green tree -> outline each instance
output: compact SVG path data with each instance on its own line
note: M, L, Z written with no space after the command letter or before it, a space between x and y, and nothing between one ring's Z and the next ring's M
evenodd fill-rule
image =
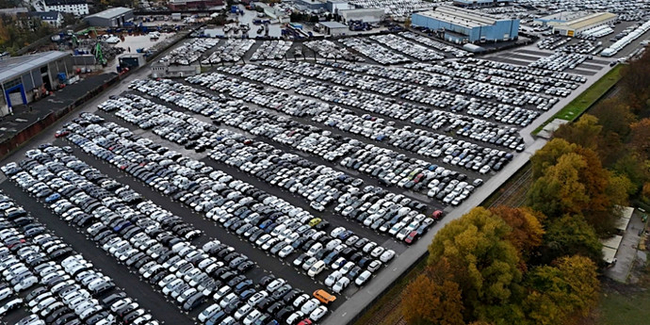
M554 137L556 137L564 139L571 143L573 143L589 149L596 150L598 146L598 141L602 128L602 127L598 122L598 118L592 115L586 114L579 118L579 120L574 123L568 123L561 126L554 133Z
M512 317L518 314L516 304L511 303L520 299L522 291L520 284L522 277L522 272L518 267L520 263L519 253L514 246L508 239L511 229L502 219L482 207L476 207L462 217L447 224L435 237L429 248L429 263L432 264L445 257L454 271L454 281L459 284L462 293L466 320L475 319L490 320Z
M585 186L581 181L580 176L580 170L587 168L587 164L584 158L577 154L573 153L568 153L560 156L556 164L549 167L544 171L544 175L535 181L528 195L528 200L531 207L536 210L551 218L555 218L567 213L581 213L583 208L589 203L589 199Z
M567 153L573 152L576 146L571 144L567 141L559 138L554 138L540 149L530 158L533 171L533 179L537 179L543 175L545 170L550 166L555 165L559 157Z
M530 291L524 302L526 313L532 324L547 325L563 324L567 325L576 324L578 319L587 315L592 308L597 304L600 285L597 277L596 266L590 259L580 256L562 257L552 266L544 266L536 267L527 274L527 286Z
M549 263L554 260L561 257L571 255L579 255L587 257L596 263L600 263L602 259L602 246L595 231L585 220L581 215L566 215L553 221L548 225L544 238L544 244L541 251L540 258L542 263Z

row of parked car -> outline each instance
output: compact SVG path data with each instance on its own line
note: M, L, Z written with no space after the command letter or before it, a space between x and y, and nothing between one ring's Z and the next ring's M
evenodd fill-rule
M215 64L219 64L223 62L236 62L241 61L243 57L250 49L255 43L255 40L247 39L226 39L224 44L220 45L207 57L201 60L201 64L206 65Z
M360 90L370 90L380 94L394 96L426 104L455 113L465 113L471 116L477 116L486 120L494 119L505 124L515 124L523 127L527 125L540 115L540 112L507 104L494 102L490 99L498 98L502 101L504 90L499 87L475 83L470 86L468 79L453 79L449 77L443 77L440 83L436 85L436 90L428 90L418 86L412 86L402 82L355 73L328 66L305 63L271 62L265 62L261 65L275 68L284 71L291 71L307 77L325 81L348 87L354 87ZM258 75L266 73L265 77L255 79L267 83L268 73L258 70ZM538 96L535 101L539 99L540 103L544 99ZM505 97L512 96L511 90ZM491 88L490 92L486 92L486 88ZM487 99L479 99L473 97L481 97ZM473 96L468 98L465 94Z
M343 60L353 62L363 62L366 60L364 58L358 55L352 53L345 48L337 46L336 43L329 40L324 39L322 40L315 40L304 42L303 45L308 48L317 53L317 55L328 60Z
M380 46L366 38L358 37L351 38L342 38L337 40L342 44L360 53L378 63L385 65L392 65L410 62L412 61L405 56L395 52L384 47Z
M469 56L473 55L471 53L461 49L444 43L433 39L429 37L410 31L399 32L399 35L409 40L415 41L422 44L434 49L448 54L456 58L460 58Z
M398 157L397 153L387 149L382 149L369 144L364 144L352 139L328 137L327 132L323 132L308 125L301 125L265 111L251 111L245 107L231 107L224 107L211 115L214 121L244 130L253 134L269 138L284 145L319 156L328 161L334 161L346 157L352 157L352 154L366 147L373 152L381 153L384 162L391 160L401 163L404 158ZM154 108L142 109L146 107L152 107L157 106L146 99L131 97L138 100L138 107L123 103L119 105L122 109L115 114L122 117L128 115L126 120L136 124L140 121L150 121L159 119L149 114ZM134 88L154 96L165 94L167 99L174 97L173 85L166 83L158 83L154 81L138 81L133 84ZM375 177L391 176L396 181L406 179L398 185L413 189L413 183L407 184L410 179L405 178L410 172L403 176L392 174L386 171L379 170L380 166L376 165L371 168L359 168L363 165L356 160L349 167L363 171ZM434 172L428 177L433 177L434 173L452 177L458 177L462 180L467 177L421 161L416 163L423 166L422 171L428 175L429 169ZM418 191L426 188L424 182L414 189ZM175 129L185 129L185 121L180 125L176 125ZM414 179L416 183L424 179L422 175ZM324 207L330 202L317 202ZM156 115L165 109L155 109ZM207 141L199 139L198 144L206 143ZM154 129L154 134L159 130ZM415 173L412 179L419 173ZM180 113L174 112L175 116ZM451 149L459 146L455 145Z
M457 89L462 89L461 84L467 88L478 89L492 85L488 89L493 89L501 95L495 99L505 104L516 104L522 106L531 105L540 110L549 110L558 99L541 95L542 100L538 103L529 103L529 99L535 96L540 97L540 92L552 96L556 96L564 92L569 92L579 86L575 83L584 83L587 79L578 75L524 66L519 66L501 62L470 57L452 61L448 60L438 62L434 64L424 63L410 63L401 68L329 62L330 66L363 74L386 78L414 85L423 85L436 88L445 88L449 83ZM526 95L528 99L524 100Z
M204 38L199 38L188 42L176 48L163 57L159 61L168 63L174 65L190 65L199 59L202 54L218 44L219 40L218 39Z
M285 58L287 51L293 46L293 42L289 41L279 40L275 40L271 41L263 41L256 50L251 56L249 60L251 61L264 60L280 60Z
M136 117L145 120L151 120L156 118L150 117L147 110L139 110L133 107L136 106L140 108L145 107L152 107L157 106L148 100L140 97L131 95L130 98L137 101L138 105L132 105L135 103L124 101L121 105L121 109L116 113L119 117L126 115L131 116L127 120L135 122L134 120ZM330 199L324 194L312 195L314 193L308 189L299 189L297 186L301 184L294 180L290 180L286 183L281 181L278 184L289 190L297 191L312 202L312 206L319 210L331 202L331 200L336 199L340 194L336 192L330 193ZM220 150L211 154L213 157L217 157L221 160L227 159L225 163L232 164L239 164L239 158L246 157L240 152ZM224 122L230 125L245 124L251 122L244 122L240 117L230 118L225 117ZM252 147L261 146L267 151L273 148L267 145L259 144L251 141L247 144ZM241 165L240 168L249 173L254 171L250 168L251 164ZM358 186L364 182L358 178L351 184ZM223 139L228 136L226 131L217 135ZM318 171L325 168L323 166L317 166L315 170ZM303 147L317 147L317 144L311 145L307 144ZM220 144L214 149L219 149L224 146ZM424 209L424 205L419 205L419 210ZM248 129L256 135L257 131ZM256 117L255 121L264 121ZM275 183L272 179L270 184L275 185ZM296 134L295 137L297 140L300 136ZM341 144L334 144L335 148ZM236 145L238 142L230 142ZM243 137L238 134L237 138ZM145 84L139 83L141 87ZM398 218L395 222L400 221ZM422 232L426 231L425 227ZM155 111L160 113L160 110ZM332 151L322 150L328 152ZM249 121L254 119L248 119ZM183 127L181 124L179 127ZM300 149L299 145L297 148Z
M242 274L255 265L247 257L235 251L233 247L222 244L217 240L210 240L199 249L179 236L174 237L173 233L160 230L166 228L167 223L160 225L145 223L148 216L154 222L172 214L157 207L149 201L136 204L137 212L127 206L118 207L113 217L124 216L134 223L123 228L113 227L113 223L98 222L89 226L85 231L94 239L100 238L98 244L117 259L136 269L142 277L156 287L165 295L179 303L183 311L199 307L212 295L216 304L211 304L200 314L206 316L205 310L209 310L210 315L203 320L211 324L278 324L271 315L263 313L252 307L256 302L272 293L275 300L294 298L305 293L297 289L293 289L281 279L283 286L272 286L267 279L258 285ZM74 184L84 184L83 175L93 175L93 181L106 186L106 179L97 175L97 171L86 165L79 173L69 170L65 173L59 172ZM69 212L74 213L77 207L68 207L71 202L61 199L52 204L52 209L66 219ZM317 304L307 314L313 313L314 320L320 319L328 310L324 306L316 313ZM57 159L70 160L67 164L76 167L81 161L71 160L71 156L63 156L59 153ZM298 313L287 323L294 324L302 320L304 315ZM121 258L132 251L138 251L133 258ZM112 185L111 190L118 192L122 187L114 189L117 185ZM101 220L109 218L104 216L111 212L104 211ZM122 299L124 304L133 304L127 299ZM257 290L260 286L271 291ZM91 186L80 185L87 190ZM56 161L50 165L57 166Z
M541 68L553 71L563 71L569 69L575 69L579 65L584 62L593 58L591 55L587 55L576 53L569 53L557 52L547 57L542 57L535 61L530 64L531 67Z
M152 315L124 293L116 289L112 279L98 271L91 263L78 254L61 238L53 234L8 196L0 194L3 213L0 237L4 245L0 251L0 269L4 282L0 284L0 315L5 315L15 309L23 307L31 314L15 322L21 325L67 324L107 325L114 324L140 324L155 325L159 323ZM2 167L2 169L22 189L33 195L42 191L38 181L34 182L30 180L31 174L18 170L18 166ZM118 297L129 300L131 304L116 304ZM16 173L7 172L14 169Z
M456 135L476 140L504 146L514 150L523 150L523 138L519 136L516 128L508 128L502 127L496 123L447 112L429 109L423 106L411 104L406 102L399 103L378 95L359 90L333 86L314 81L305 86L299 87L294 87L295 83L284 78L280 85L275 82L276 78L265 79L260 77L254 77L266 83L282 88L294 88L297 93L337 104L342 104L369 112L388 116L395 119L405 120L412 116L416 116L411 122L436 129L444 128L446 132L455 131ZM218 73L210 73L191 77L187 79L190 83L200 84L214 91L222 92L230 92L231 96L249 101L256 104L270 104L255 84L245 84L231 77ZM254 66L248 65L244 68L228 67L219 69L234 74L244 71L242 75L250 77L259 69ZM274 72L265 70L264 75L270 75ZM280 101L277 105L282 105Z
M428 181L435 177L464 180L466 176L424 161L406 158L394 151L382 148L353 139L327 136L327 133L308 125L301 124L264 111L250 111L246 107L226 106L211 115L214 121L244 130L253 134L269 138L284 145L319 156L328 161L333 161L345 158L342 164L350 168L356 169L383 180L387 185L393 184L410 189L427 192ZM500 170L513 156L503 151L491 150L462 141L456 143L452 137L443 138L428 132L410 132L389 130L390 137L385 137L391 144L423 155L439 157L447 152L444 161L453 165L461 166L485 173L492 169ZM138 81L134 87L148 94L164 94L168 100L174 98L174 85L152 81ZM364 123L367 130L382 130L381 119L372 120L369 115L354 121L358 123ZM313 120L332 126L336 126L335 114L323 113ZM147 112L134 111L125 114L144 121L149 121L153 119ZM403 172L391 173L392 169L402 164L406 159L411 161L402 165ZM365 162L358 158L360 152L372 152L373 162L370 156L364 155ZM459 204L466 197L460 196L457 200L447 199L448 203ZM290 115L295 114L302 115L304 111L291 109L286 111ZM309 105L300 105L307 109L304 114L309 115L311 110ZM351 133L369 135L358 128ZM181 93L188 94L186 86L178 85L186 90ZM345 116L353 119L357 115L349 114ZM445 188L447 183L434 184ZM285 112L285 106L275 108ZM412 163L411 169L405 168ZM343 122L340 127L346 129ZM171 101L177 102L178 98Z
M441 60L445 58L442 54L430 48L409 40L400 36L393 34L384 34L380 35L376 35L370 36L370 39L380 44L400 53L414 58L420 61L424 61Z
M251 220L246 219L242 222L241 217L249 215L244 210L231 207L227 202L223 205L212 208L210 207L220 203L218 199L212 206L206 207L204 211L209 210L206 216L221 223L227 228L255 243L263 249L281 257L286 257L295 249L301 248L307 251L313 247L315 239L319 239L325 243L327 238L323 232L316 232L310 227L324 228L327 223L319 218L315 218L305 211L301 213L295 208L289 211L289 215L295 214L301 218L301 224L295 224L298 219L276 219L284 223L274 225L257 215ZM342 250L342 254L360 261L361 265L369 264L368 258L364 259L362 254L355 254L353 249L346 250L345 247L335 247L333 252L325 250L317 252L321 258L330 259L336 258L338 254L332 254L336 249ZM209 177L228 183L219 183L214 186L246 190L239 181L231 181L230 176L212 172ZM286 208L287 203L276 199L265 198L264 203L273 204ZM351 232L345 231L345 238L352 236ZM291 228L287 228L287 223L297 231L292 233ZM93 134L88 130L83 130L82 134ZM70 139L74 140L77 134L73 132ZM205 198L209 198L209 193L204 193ZM289 246L287 240L288 238L293 244ZM192 206L201 206L202 202ZM229 211L238 214L232 216ZM381 248L381 253L385 253L385 249ZM386 254L383 259L389 261ZM175 194L172 198L179 198ZM378 249L375 254L380 254ZM366 275L366 281L370 278ZM377 245L372 243L373 248Z

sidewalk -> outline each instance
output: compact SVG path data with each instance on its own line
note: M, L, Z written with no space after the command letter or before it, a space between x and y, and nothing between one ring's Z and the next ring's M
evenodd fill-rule
M636 209L631 218L622 240L616 256L617 262L610 268L604 272L606 276L620 283L634 283L638 280L631 272L636 260L641 259L644 264L647 258L645 251L638 251L638 246L642 238L643 232L645 225L641 218L641 213Z

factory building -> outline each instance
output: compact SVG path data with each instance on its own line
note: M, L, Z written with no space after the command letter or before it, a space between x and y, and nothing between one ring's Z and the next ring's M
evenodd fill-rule
M327 10L326 5L326 1L322 0L295 0L294 3L297 7L303 10L319 11L320 10Z
M381 8L377 9L371 8L364 8L360 9L353 9L339 10L339 14L344 22L348 22L352 20L364 22L374 24L378 23L384 20L386 15L385 10Z
M224 0L170 0L167 5L170 10L182 10L211 9L216 8L224 4Z
M553 33L565 36L572 37L592 28L605 25L612 25L617 19L617 15L612 13L604 12L592 14L582 17L564 22L548 22L547 24L553 27Z
M2 92L0 99L0 107L1 115L5 115L12 112L12 107L17 105L26 104L39 98L47 91L56 89L58 85L68 79L72 71L71 54L59 51L50 51L28 55L4 58L0 60L0 85Z
M444 38L448 41L460 44L467 43L478 43L506 41L517 39L519 27L519 19L504 19L485 14L456 7L448 6L439 6L435 10L413 13L411 17L412 25L427 28L431 30L440 31L444 33Z
M133 9L121 7L117 7L115 8L111 8L95 14L87 16L83 19L91 26L100 27L107 27L114 28L124 26L124 23L127 22L133 21L134 17Z
M36 11L44 11L42 12L54 11L66 13L70 13L76 16L81 16L89 14L89 7L85 0L44 0L44 3L39 3L35 5Z
M501 5L509 4L515 2L515 0L454 0L453 3L454 5L462 7L491 7Z
M333 14L335 14L339 12L339 10L344 10L352 8L346 0L327 0L325 7L327 11Z
M348 26L338 22L332 21L326 21L317 23L323 27L323 34L328 35L334 36L346 34L349 30Z

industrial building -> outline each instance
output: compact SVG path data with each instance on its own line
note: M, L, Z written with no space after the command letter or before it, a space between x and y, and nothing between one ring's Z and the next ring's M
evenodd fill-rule
M121 7L117 7L115 8L111 8L95 14L87 16L83 19L91 26L100 27L107 27L114 28L124 26L124 23L127 22L133 21L134 17L133 9Z
M202 9L209 9L218 7L224 4L224 0L170 0L167 5L168 5L169 9L174 10L181 10Z
M44 0L44 2L35 4L36 11L41 11L45 12L50 11L55 11L67 13L70 13L76 16L81 16L89 14L89 8L88 3L84 0Z
M59 84L66 81L72 73L71 54L59 51L44 52L16 57L10 57L0 60L0 86L2 90L2 96L0 96L0 111L5 115L12 112L12 107L17 105L26 104L40 98L45 92L56 89Z
M540 26L546 26L550 23L562 23L584 17L589 14L587 12L579 11L575 12L569 11L562 11L558 12L544 16L533 19L533 25Z
M546 24L553 27L553 33L565 36L572 37L592 28L605 25L612 25L617 19L617 15L612 13L604 12L592 14L564 22L549 22Z
M349 30L348 26L338 22L332 21L326 21L322 22L318 22L323 28L323 34L328 35L334 36L346 34Z
M443 32L445 40L459 44L468 43L479 43L505 41L513 40L518 38L519 24L519 19L507 19L499 18L489 15L456 7L448 6L439 6L434 10L416 13L413 13L411 17L412 25Z
M462 7L491 7L500 5L509 4L513 2L515 2L515 0L454 0L453 3L454 5Z
M369 8L365 8L361 9L351 9L339 10L338 13L341 17L343 22L346 23L351 20L360 21L368 23L375 24L380 22L384 20L386 15L385 10L380 8L379 9Z
M326 7L325 5L327 11L333 14L335 14L339 12L339 10L343 10L350 9L351 7L349 3L345 0L327 0L326 5Z
M313 11L326 10L326 1L324 0L295 0L294 3L297 7L303 10L309 10Z

